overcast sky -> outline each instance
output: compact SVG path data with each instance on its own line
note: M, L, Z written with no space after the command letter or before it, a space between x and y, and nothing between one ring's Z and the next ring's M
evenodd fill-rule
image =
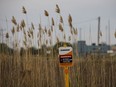
M67 29L67 24L68 24L67 20L69 13L70 13L73 19L73 22L74 26L78 28L78 32L80 32L80 27L82 29L81 32L82 32L81 39L83 40L87 40L87 43L90 43L90 39L89 38L90 34L89 31L91 27L91 41L96 43L97 41L97 28L98 24L97 19L100 15L101 19L101 30L103 34L102 38L101 36L101 41L104 42L108 42L108 34L106 38L106 31L108 24L108 20L110 20L111 38L111 44L116 44L116 40L114 37L114 33L116 29L116 0L0 0L0 28L6 28L5 18L8 18L6 19L11 20L12 16L15 16L17 20L17 21L21 21L21 19L25 18L24 14L22 14L22 6L23 6L27 9L28 15L28 19L29 23L34 22L35 25L39 23L40 21L40 16L41 18L41 23L44 25L46 25L45 21L46 19L44 15L44 10L46 10L50 13L50 17L58 18L55 12L55 5L58 4L61 10L61 15L63 16L65 23L65 29ZM8 25L10 29L12 25L10 21L8 24ZM78 35L78 41L80 38L80 33Z

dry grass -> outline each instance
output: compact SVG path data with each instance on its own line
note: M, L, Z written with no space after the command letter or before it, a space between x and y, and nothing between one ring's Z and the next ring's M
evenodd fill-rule
M2 54L0 54L0 87L64 87L65 83L64 84L64 79L63 68L59 67L58 57L53 59L37 56L31 56L25 57L15 56L9 56ZM74 64L73 66L69 68L70 73L69 71L70 79L69 77L70 83L70 87L116 87L116 65L116 57L106 58L107 57L103 58L87 57L89 58L77 59L79 58L74 58Z
M60 38L59 37L56 33L56 29L59 29L62 34L62 38L64 38L64 42L73 41L77 42L77 34L78 34L77 30L78 29L73 26L72 19L71 15L69 13L68 19L70 31L70 36L67 36L64 27L64 22L60 9L58 5L56 5L56 7L55 11L58 15L58 19L54 24L54 20L52 16L52 24L50 24L49 16L49 12L46 10L44 10L45 17L46 15L48 19L48 24L49 26L44 28L43 30L43 25L42 27L40 22L39 27L40 28L35 28L35 27L32 21L31 23L31 27L29 27L28 20L28 14L24 6L22 7L22 11L26 16L27 21L26 22L22 19L21 23L17 23L17 21L14 16L13 16L11 21L14 25L12 29L6 33L6 40L7 40L6 44L9 45L9 37L13 37L13 48L17 52L13 52L13 55L6 55L6 54L10 53L7 51L5 55L3 52L0 53L0 87L65 87L64 77L63 68L59 66L59 62L57 56L53 58L53 42L52 37L53 39L53 33L55 33L56 44L56 42L60 42ZM90 54L88 57L84 58L73 58L74 65L73 66L69 68L69 82L70 87L116 87L116 55L115 57L105 56L99 56L99 57L94 55L90 56ZM31 50L29 50L29 54L26 50L25 55L20 56L18 52L17 53L18 47L21 47L20 44L23 44L23 47L27 50L30 47L34 47L34 43L35 39L37 41L38 47L42 48L42 45L49 46L49 43L52 50L51 51L51 56L46 56L46 53L38 50L38 56L35 56L31 54ZM21 42L19 43L18 39L18 35L22 36L21 37ZM35 33L33 32L37 32L37 38ZM65 39L69 37L68 41ZM42 54L43 55L45 56L43 58ZM77 46L76 48L76 52L77 50ZM59 25L59 26L56 25L60 24ZM12 32L12 34L9 33Z

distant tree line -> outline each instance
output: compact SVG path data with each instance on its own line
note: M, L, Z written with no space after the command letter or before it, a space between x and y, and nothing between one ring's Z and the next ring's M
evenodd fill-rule
M52 55L53 53L53 56L58 55L58 48L62 46L64 46L64 42L58 42L60 43L56 43L53 47L48 47L45 45L41 45L43 46L39 49L35 47L31 47L27 49L26 49L22 47L21 46L20 50L14 50L14 49L7 46L8 45L4 43L0 43L0 53L7 54L8 55L12 55L16 52L20 53L20 56L22 56L26 54L27 51L27 55L31 54L32 55L39 55L37 54L42 55L47 55L47 51L50 51L50 54L48 55ZM66 46L71 46L71 47L73 46L69 43L65 43Z

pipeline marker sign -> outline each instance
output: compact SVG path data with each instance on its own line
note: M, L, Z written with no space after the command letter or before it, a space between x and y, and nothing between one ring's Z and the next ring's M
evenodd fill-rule
M68 67L72 66L73 62L72 61L72 47L60 47L59 50L59 65L62 67Z

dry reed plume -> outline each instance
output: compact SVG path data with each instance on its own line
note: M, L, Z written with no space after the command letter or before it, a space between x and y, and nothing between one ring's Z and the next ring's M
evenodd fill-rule
M63 68L59 66L58 51L58 47L61 40L62 39L64 43L69 42L67 41L71 42L71 39L76 39L73 41L77 41L77 36L78 32L77 28L74 27L72 21L73 21L71 16L69 13L68 20L68 26L70 29L70 35L67 35L64 25L65 21L61 15L61 11L58 5L56 5L55 11L58 15L58 20L56 23L52 16L51 20L51 24L49 18L49 14L47 10L44 10L44 14L48 20L48 26L44 26L40 23L38 27L36 27L33 23L35 22L27 23L30 21L25 22L24 18L18 25L17 21L13 15L11 21L13 24L13 28L9 31L6 34L6 39L8 39L13 36L13 46L15 43L15 47L12 49L6 47L1 51L0 49L0 87L63 87L65 86L65 82L64 77ZM116 87L116 60L116 56L102 55L98 55L92 54L87 56L85 57L87 58L78 58L78 56L74 56L73 60L74 64L73 66L69 68L69 83L70 87ZM24 6L23 5L22 10L23 14L26 14L26 19L27 17L27 12ZM53 39L55 33L55 35L56 43L55 41L56 48L53 44ZM34 41L36 42L35 44L37 44L38 48L34 48ZM62 38L59 37L60 35L57 35L57 31L61 34L62 34ZM21 40L18 40L18 35L20 35ZM22 48L19 49L14 49L20 47L21 47L22 44ZM8 40L6 44L10 44ZM77 51L77 47L73 48Z

